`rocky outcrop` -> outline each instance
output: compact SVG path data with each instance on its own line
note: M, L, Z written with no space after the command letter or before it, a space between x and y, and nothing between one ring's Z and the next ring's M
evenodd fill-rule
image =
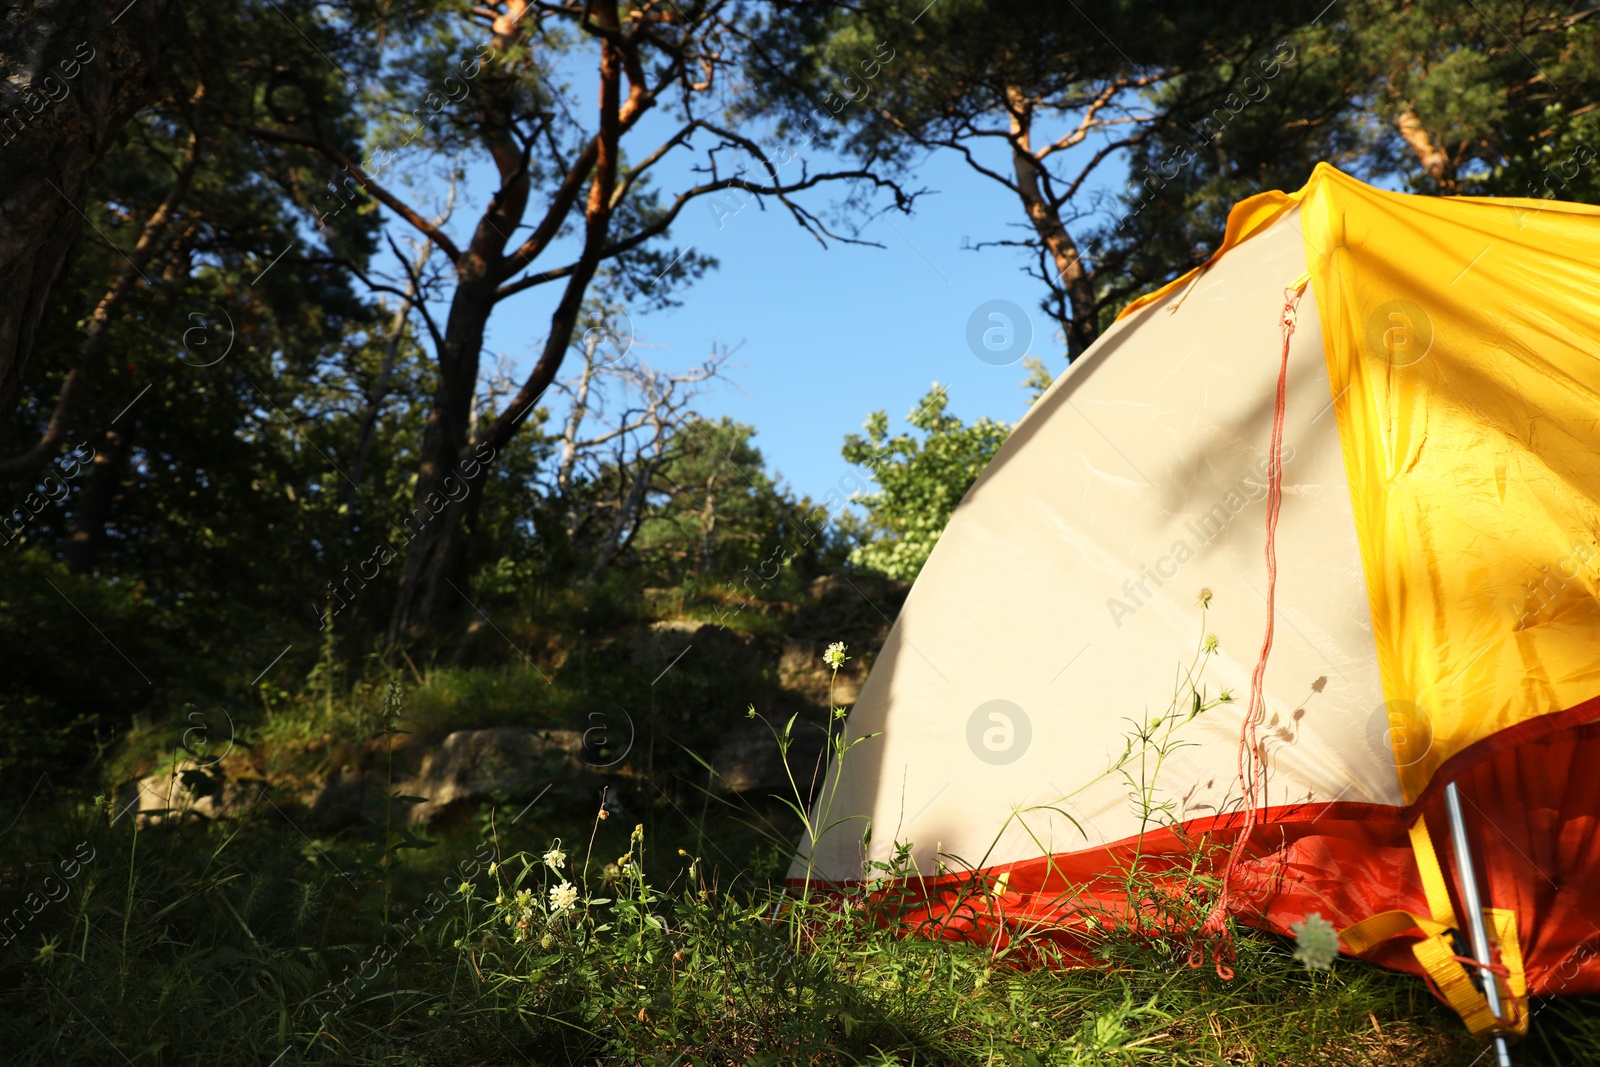
M586 758L584 733L575 730L500 727L454 731L425 756L417 776L397 785L397 792L426 799L410 805L407 822L417 825L426 824L452 804L488 799L497 792L512 796L536 790L559 772L584 769L598 765Z
M743 663L748 661L755 643L751 636L715 623L689 619L659 621L632 634L627 645L629 658L635 666L664 672L693 656L698 663Z
M362 740L326 734L269 760L256 751L207 766L190 762L121 787L122 806L149 822L179 815L212 818L276 814L313 833L366 825L432 825L454 807L457 816L485 801L507 802L515 813L550 788L538 811L571 807L591 812L593 799L604 786L610 803L654 794L678 780L751 799L809 793L819 778L829 706L854 705L874 657L905 597L906 585L852 573L818 578L792 603L768 602L778 614L754 626L752 614L727 615L726 625L702 619L666 619L581 638L566 677L586 697L580 702L535 697L531 708L500 700L482 710L477 722L563 721L570 729L500 726ZM744 716L750 707L779 729L795 717L787 764L766 722ZM836 677L821 657L833 640L847 643L849 659ZM636 750L652 723L659 743L649 759ZM622 692L639 694L632 712L614 702ZM263 798L263 787L278 809L275 814ZM645 767L659 778L646 785Z
M424 756L417 775L390 784L386 770L341 767L311 786L278 785L286 791L280 801L302 808L313 824L326 828L384 821L384 802L391 792L418 799L395 803L388 814L395 824L426 825L452 805L504 796L532 795L557 778L571 779L571 771L600 773L617 760L631 736L631 723L610 722L587 731L512 727L461 730L450 733ZM266 793L261 781L229 777L223 765L191 762L124 784L118 791L117 819L128 813L147 824L189 816L217 819L243 816L262 803Z
M819 707L850 706L856 702L867 675L903 604L909 588L908 584L870 575L841 573L815 578L788 628L778 665L779 684ZM835 677L821 657L826 647L837 640L847 645L847 661Z
M788 639L784 644L778 667L779 681L784 687L801 693L814 704L824 707L835 706L847 707L855 703L868 672L860 654L853 653L835 677L821 658L829 642Z
M152 774L125 784L117 790L117 805L113 817L119 820L130 814L144 824L192 815L212 819L240 816L260 802L263 794L259 783L229 778L221 765L184 761L166 772Z
M797 720L787 756L788 774L784 766L784 756L772 729L782 730L783 722L774 723L772 728L760 721L746 721L728 730L709 760L715 773L715 787L727 792L774 795L793 801L796 789L808 800L826 768L821 759L824 743L821 727Z

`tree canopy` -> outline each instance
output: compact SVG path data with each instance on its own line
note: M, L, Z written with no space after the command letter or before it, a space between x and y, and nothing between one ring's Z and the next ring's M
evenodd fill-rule
M1023 250L1063 357L1075 359L1128 300L1206 258L1236 200L1268 188L1295 188L1322 159L1374 181L1427 194L1600 198L1594 129L1600 62L1595 11L1574 3L1311 3L1184 6L936 3L506 0L500 3L255 0L229 6L147 0L117 13L96 4L34 1L0 31L0 52L14 70L0 125L0 361L0 478L7 485L7 634L32 614L98 597L115 639L214 651L213 662L254 662L335 631L351 656L381 649L448 658L489 599L723 584L778 552L799 572L829 566L913 577L953 508L1008 432L998 420L955 418L938 389L924 397L901 433L880 409L843 448L876 482L846 514L793 493L766 463L756 426L706 416L697 397L733 372L721 347L690 369L661 370L632 350L632 318L697 298L693 284L719 264L675 240L689 206L761 202L836 251L881 211L915 212L929 156L942 153L990 183L1014 223L977 243ZM100 701L118 722L232 685L224 670L183 672ZM512 303L538 300L545 326L516 376L485 351L485 339ZM11 698L33 708L78 706L88 699L53 675L18 672Z

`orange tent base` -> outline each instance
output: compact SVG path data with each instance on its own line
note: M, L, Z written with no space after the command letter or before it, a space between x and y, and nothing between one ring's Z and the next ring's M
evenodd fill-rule
M1516 913L1529 993L1538 997L1600 992L1600 815L1600 723L1563 726L1561 714L1540 720L1546 731L1534 738L1497 736L1460 755L1477 760L1457 778L1480 865L1486 905ZM905 927L928 936L1018 947L1029 938L1052 944L1070 957L1092 964L1099 933L1110 926L1133 927L1149 936L1174 938L1188 950L1206 901L1184 897L1219 872L1242 819L1236 815L1190 821L1101 847L956 873L903 879L875 893ZM1262 812L1237 875L1235 916L1245 924L1291 937L1290 927L1315 911L1342 930L1381 912L1400 910L1425 915L1430 911L1407 827L1421 813L1435 826L1446 825L1442 800L1432 793L1408 809L1342 802L1270 808ZM1380 966L1420 976L1424 973L1405 940L1395 938L1364 957Z

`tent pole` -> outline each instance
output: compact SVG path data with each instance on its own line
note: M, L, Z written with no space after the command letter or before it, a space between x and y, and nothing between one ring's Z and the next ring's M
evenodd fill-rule
M1465 830L1459 794L1456 783L1452 781L1446 785L1444 792L1448 813L1451 837L1461 884L1462 902L1467 913L1468 927L1475 957L1484 967L1481 978L1489 1010L1497 1017L1503 1017L1497 981L1493 973L1487 969L1492 961L1488 933L1483 916L1483 909L1472 854ZM1505 1037L1497 1035L1493 1039L1499 1067L1512 1067Z

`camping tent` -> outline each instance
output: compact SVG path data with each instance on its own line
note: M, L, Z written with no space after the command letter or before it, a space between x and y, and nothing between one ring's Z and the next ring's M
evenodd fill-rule
M1526 996L1600 991L1600 567L1600 209L1551 201L1429 198L1377 190L1322 164L1298 193L1262 193L1233 209L1222 245L1205 266L1137 302L1039 399L957 509L916 583L847 721L851 751L831 766L791 876L840 884L905 875L932 899L955 886L987 885L992 909L969 922L1001 936L1023 927L1067 932L1132 862L1180 869L1200 855L1233 894L1224 904L1238 920L1282 933L1313 911L1339 927L1345 951L1427 977L1480 1034L1526 1029ZM1471 891L1481 891L1486 953L1498 974L1490 1003L1461 962L1473 930ZM1465 831L1449 834L1447 791Z

